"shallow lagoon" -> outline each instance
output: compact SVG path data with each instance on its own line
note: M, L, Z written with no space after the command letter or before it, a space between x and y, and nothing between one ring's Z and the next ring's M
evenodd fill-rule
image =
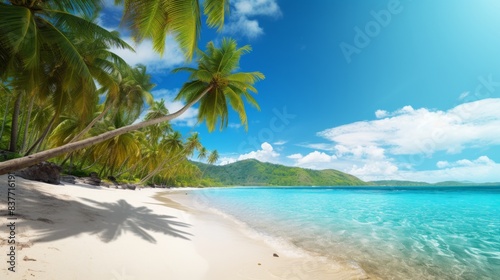
M370 278L393 279L493 279L500 274L500 187L304 187L246 188L218 188L193 191L199 202L237 219L269 242L293 253L306 253L328 259L331 263L342 263L361 268Z

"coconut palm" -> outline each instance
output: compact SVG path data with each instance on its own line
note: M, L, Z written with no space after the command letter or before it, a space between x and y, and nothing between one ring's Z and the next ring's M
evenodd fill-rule
M104 108L100 114L96 117L77 135L70 141L73 142L83 137L88 131L112 109L118 110L125 109L122 113L126 113L130 114L130 118L136 119L140 115L145 104L151 105L153 101L153 97L150 91L154 88L155 84L151 83L151 76L146 73L146 66L142 65L138 65L131 69L127 64L122 64L113 72L114 81L109 81L108 86L103 86L100 90L100 92L107 91L107 95L104 104Z
M252 50L248 45L238 48L235 40L229 39L223 39L221 47L217 48L213 42L208 43L206 52L199 52L200 57L197 68L184 67L175 69L174 72L187 71L190 75L190 81L185 84L181 89L176 99L182 99L189 103L202 97L199 110L198 119L199 122L206 121L209 131L213 131L218 123L221 129L227 126L228 120L228 102L239 115L241 123L247 127L247 119L244 104L244 98L249 103L259 109L258 105L250 92L258 92L252 85L257 81L264 78L263 74L259 72L242 73L244 72L233 73L239 66L240 56Z
M206 158L208 154L208 150L204 147L200 147L202 148L198 150L198 154L197 158L200 160L202 160Z
M161 150L160 157L156 159L156 163L153 169L141 179L141 183L145 183L154 176L161 172L169 161L178 161L183 155L183 153L186 149L186 145L182 141L182 136L177 130L163 139L159 145L159 149Z
M0 95L0 98L2 98L2 103L6 104L5 105L5 108L3 114L3 119L0 131L0 142L1 142L3 134L3 133L7 119L7 115L9 111L9 107L10 101L12 95L11 91L7 87L0 83L0 93L3 95Z
M110 32L91 21L75 15L83 15L89 17L98 11L100 4L98 0L56 1L42 1L38 0L24 1L11 1L0 1L0 78L7 80L16 96L15 104L19 103L23 94L28 98L40 98L52 100L55 110L53 119L46 125L46 129L30 150L40 145L54 124L58 116L68 104L72 104L84 116L91 113L87 109L93 107L95 86L91 72L88 67L88 62L81 54L80 42L87 40L100 40L111 46L132 49L124 41L119 38L117 33ZM16 150L18 127L17 121L20 110L14 109L12 119L16 125L11 128L11 149Z
M133 37L138 41L145 39L151 39L153 43L153 49L163 54L165 47L165 41L168 34L173 35L176 40L184 51L188 59L191 59L196 49L201 27L201 20L200 5L198 0L177 0L173 1L153 0L114 0L118 4L124 4L124 10L122 24L128 27L132 30ZM207 18L207 23L209 27L218 27L220 31L224 24L224 20L229 11L229 0L203 0L204 13Z
M216 163L218 161L219 157L219 155L217 150L213 150L215 151L212 151L208 157L207 162L207 163L211 165Z
M140 158L140 144L134 134L134 130L130 132L125 133L103 142L97 144L91 147L93 155L93 158L97 158L101 155L106 154L106 158L101 158L101 164L103 167L101 174L107 169L107 175L113 175L116 168L125 164L138 161ZM96 134L100 134L108 130L112 130L129 124L135 121L135 119L130 117L126 110L120 110L120 111L107 118L90 132Z
M239 114L241 123L247 126L246 112L244 105L244 100L257 107L259 106L249 92L257 92L253 84L265 76L259 72L234 72L238 69L240 56L250 51L249 45L239 48L233 39L224 39L220 47L216 47L211 41L208 45L206 52L199 52L198 68L181 68L191 73L190 81L185 84L180 91L176 99L185 99L188 103L177 112L161 117L126 126L85 139L25 157L0 163L0 174L26 167L57 156L108 140L125 133L174 119L179 116L196 103L201 100L198 117L200 121L206 120L209 131L213 131L218 120L221 128L227 125L228 109L228 103Z
M149 126L142 129L136 135L141 145L141 159L136 162L132 166L115 175L119 176L124 173L133 171L141 177L143 177L147 174L155 169L162 160L162 158L165 154L162 148L165 138L173 132L172 128L168 122L165 122ZM146 120L162 117L168 115L168 110L166 107L163 99L154 102L148 110L144 118Z
M210 154L207 159L207 163L210 165L214 164L218 161L219 157L218 151L217 150L213 150ZM203 178L205 172L208 167L209 166L205 166L205 167L200 177L201 178Z
M165 135L167 135L172 132L172 128L168 122L164 122L155 125L149 126L143 129L148 137L148 141L156 145L160 144L160 138ZM144 118L146 120L151 120L157 118L163 117L168 115L170 113L166 107L165 102L162 98L158 101L154 101L150 108L148 110Z

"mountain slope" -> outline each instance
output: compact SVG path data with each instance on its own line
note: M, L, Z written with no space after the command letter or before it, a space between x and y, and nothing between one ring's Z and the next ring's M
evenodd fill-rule
M366 183L354 176L335 170L313 170L268 163L264 163L253 159L249 159L222 166L208 165L197 162L192 162L204 173L204 177L210 178L227 186L323 186L346 185L367 185Z

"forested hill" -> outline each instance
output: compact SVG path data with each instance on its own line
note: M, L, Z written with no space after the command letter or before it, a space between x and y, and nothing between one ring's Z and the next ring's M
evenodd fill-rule
M366 185L368 184L354 176L335 170L313 170L296 167L289 167L281 165L261 162L253 159L249 159L222 166L208 165L197 162L193 162L203 173L205 178L207 177L226 186L319 186L358 185Z

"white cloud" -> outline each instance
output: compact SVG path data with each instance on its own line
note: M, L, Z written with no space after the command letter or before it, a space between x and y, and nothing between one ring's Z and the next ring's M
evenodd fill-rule
M380 160L385 158L385 149L372 145L366 146L359 145L350 147L342 145L335 145L336 153L337 157L348 157L363 158L367 158L373 160Z
M378 160L340 161L334 161L329 164L330 168L334 168L351 174L365 181L384 180L397 180L420 181L432 183L447 181L491 182L496 182L500 181L499 177L500 171L500 164L496 163L485 155L474 160L463 159L455 162L440 161L436 164L439 169L431 170L416 170L406 167L402 164L390 159L382 160Z
M235 13L238 14L248 16L266 15L267 16L276 16L282 14L279 7L275 0L235 0L234 3Z
M377 110L375 113L376 117L379 118L383 118L388 116L390 114L387 111L383 110Z
M143 64L147 66L148 72L159 72L172 69L173 67L181 65L186 61L182 51L175 40L170 36L168 36L165 43L165 51L162 57L153 50L153 46L151 40L145 40L141 43L137 45L131 38L125 38L124 40L135 49L135 53L129 50L114 48L111 51L113 52L125 60L129 65Z
M275 151L271 144L265 142L261 144L261 149L244 154L234 157L222 157L219 161L219 165L223 165L247 159L254 159L258 160L262 162L267 162L278 163L280 154Z
M425 108L416 109L411 106L405 106L398 110L391 112L379 110L374 114L377 119L357 122L336 127L319 132L320 136L332 142L328 143L307 144L302 146L322 150L329 154L335 155L337 159L328 161L323 157L324 163L315 167L323 168L334 168L357 176L363 180L375 180L392 179L433 182L454 180L483 182L488 181L500 181L500 164L496 163L487 156L482 156L476 159L463 159L452 162L441 159L443 153L456 154L465 151L478 150L500 145L500 138L498 132L500 125L500 98L491 98L461 104L449 110L433 110ZM424 159L428 161L434 157L439 157L436 165L436 170L429 170L427 165L422 165ZM305 158L295 155L291 158L297 163Z
M450 153L458 153L465 148L486 146L494 144L500 144L500 137L498 137L498 129L500 125L500 98L491 98L463 104L447 111L428 110L424 108L415 110L410 105L390 114L392 117L369 121L362 121L333 128L322 131L318 135L350 149L357 147L375 147L382 148L392 155L411 155L420 154L431 155L436 152L443 151Z
M299 153L295 153L297 154L293 154L286 157L288 158L293 159L299 159L303 158L303 155Z
M160 72L165 70L169 70L186 62L185 56L178 44L171 35L168 35L165 41L165 50L163 56L153 50L153 45L151 40L145 40L138 44L130 37L130 30L124 29L119 24L123 10L123 5L114 5L114 1L110 0L104 0L104 12L100 14L97 19L97 23L104 28L110 31L119 30L122 35L122 39L135 49L135 52L126 49L116 48L112 48L110 50L122 58L129 64L133 66L139 63L147 66L148 72Z
M332 159L337 158L334 156L330 156L322 152L314 151L305 156L297 160L298 165L303 166L319 163L322 163L331 162Z
M174 101L174 99L178 90L159 89L152 92L155 100L163 99L165 100L165 104L170 113L174 113L184 107L185 103L181 101ZM171 123L183 126L187 126L191 127L197 125L198 108L191 107L181 115L171 121Z
M448 161L438 161L436 164L437 167L440 168L445 168L450 166L448 165L450 165Z
M495 162L488 157L486 156L482 156L474 160L463 159L455 162L441 161L440 160L437 164L438 169L439 168L460 167L468 167L487 166L491 166L495 165Z
M255 38L263 34L264 33L257 20L250 20L244 16L240 16L237 20L232 22L225 27L225 31L229 33L240 33L244 35L249 38Z
M475 160L462 160L452 163L446 168L435 170L413 171L412 170L399 172L396 179L431 182L454 181L485 182L500 182L498 174L500 174L500 164L496 163L487 157L483 156Z
M228 126L229 128L238 129L242 126L241 124L237 123L229 123Z
M357 165L353 165L351 169L347 173L357 176L366 180L379 180L390 177L396 175L399 169L396 165L389 161L386 160L382 161L370 161L359 167Z
M219 159L219 165L225 165L233 163L237 161L235 158L227 157L223 157Z
M235 0L232 4L232 13L228 24L224 27L224 32L229 33L238 33L249 38L256 38L264 33L263 29L256 19L250 19L251 17L266 16L276 17L281 15L281 11L276 1L277 0Z
M281 146L286 144L288 141L280 140L282 141L277 141L272 144L276 146Z
M286 157L295 161L295 166L316 169L326 169L330 167L324 164L329 163L338 158L334 155L329 155L323 152L314 151L304 156L301 153L293 154Z
M261 144L261 150L254 151L248 152L250 153L240 155L237 160L240 161L240 160L251 159L256 159L263 162L276 162L279 156L279 152L278 154L273 148L272 145L267 142L265 142Z
M310 144L299 144L298 146L304 147L317 150L332 151L336 150L335 149L334 145L333 145L330 143L312 143Z

